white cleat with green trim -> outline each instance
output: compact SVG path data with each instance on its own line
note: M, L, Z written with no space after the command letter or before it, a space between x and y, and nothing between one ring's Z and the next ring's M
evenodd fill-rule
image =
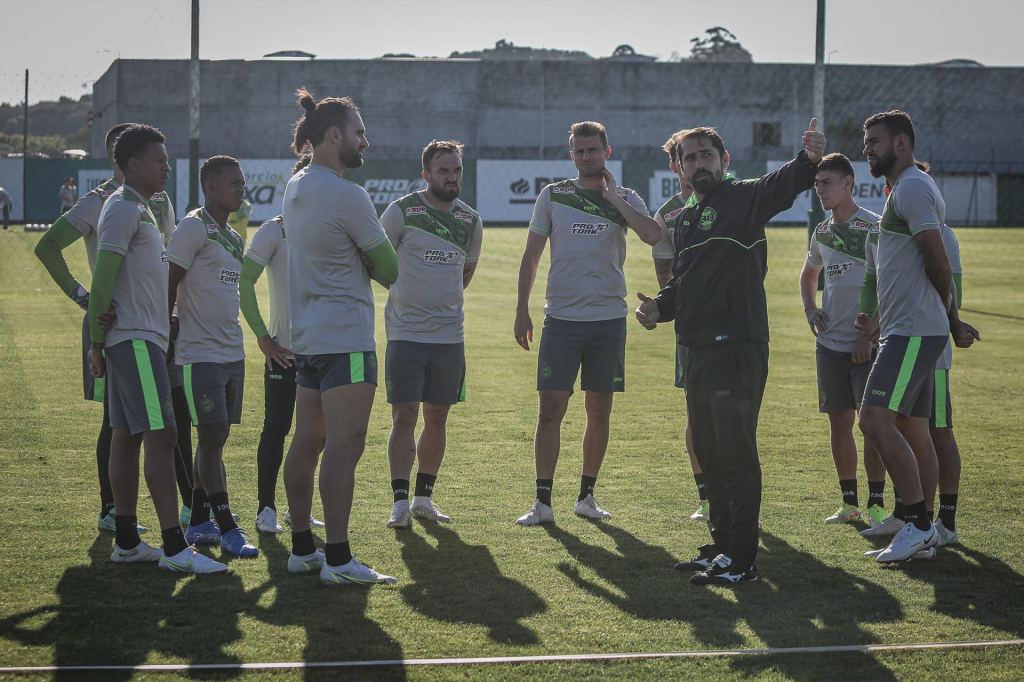
M170 558L161 553L159 560L159 568L164 571L177 572L197 575L223 573L227 572L228 568L225 564L216 561L200 553L193 547L188 547Z
M304 573L319 570L325 565L325 555L324 551L317 548L313 554L302 556L290 555L288 560L287 569L288 573Z
M342 566L335 567L324 563L321 569L320 576L321 582L327 585L361 585L394 584L398 582L396 578L381 574L356 559L355 554L350 562Z
M123 550L115 544L111 556L111 561L115 563L123 563L154 562L158 561L163 554L161 550L153 547L143 541L137 546L129 550Z

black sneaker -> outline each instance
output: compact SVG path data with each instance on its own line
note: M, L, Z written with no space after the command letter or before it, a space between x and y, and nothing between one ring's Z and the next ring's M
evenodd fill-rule
M677 570L682 571L698 571L702 572L711 567L714 559L720 554L713 544L705 544L698 548L698 556L692 560L679 562L673 567Z
M733 566L732 560L724 555L718 555L708 569L691 577L690 582L697 585L721 585L730 586L742 581L758 581L757 567L752 566L745 570Z

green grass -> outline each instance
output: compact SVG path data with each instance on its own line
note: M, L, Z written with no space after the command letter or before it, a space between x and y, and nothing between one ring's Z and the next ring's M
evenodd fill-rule
M107 559L112 539L94 530L98 501L94 449L101 409L80 399L80 311L55 288L31 253L37 234L0 234L0 474L4 483L0 527L0 661L2 665L196 663L525 655L864 644L1024 637L1024 521L1021 517L1021 413L1024 397L1024 230L961 229L966 297L964 319L979 327L983 341L968 351L957 351L952 380L955 423L964 461L959 523L962 545L942 550L937 562L885 569L860 556L875 545L852 529L820 523L839 503L825 419L817 413L813 350L796 289L806 236L799 230L771 230L768 294L772 328L771 368L758 437L765 476L760 582L735 589L696 589L670 566L707 540L707 528L684 520L697 501L682 442L683 393L671 387L673 347L670 329L646 332L630 320L627 354L627 393L616 398L610 446L596 494L615 519L598 525L572 516L585 418L580 395L573 399L564 427L562 460L555 486L556 528L527 530L511 524L532 503L536 353L519 350L512 338L516 277L525 232L488 229L479 270L466 296L470 401L452 410L447 457L436 486L436 500L456 520L450 527L419 526L400 533L384 530L391 497L385 453L390 411L378 390L365 454L358 470L351 542L362 560L400 579L398 586L368 590L322 588L315 577L287 575L288 537L258 536L259 559L232 562L229 576L177 579L148 566L117 567ZM1004 649L739 658L243 674L252 679L494 679L636 680L705 677L730 680L913 679L1015 679L1024 660L1024 649ZM262 420L261 355L246 330L248 381L242 425L234 429L225 453L233 506L253 528L256 499L256 447ZM632 236L627 269L630 292L655 290L650 253ZM383 291L377 287L379 356L383 357ZM533 297L534 322L540 331L543 271ZM156 525L150 500L143 493L139 521ZM75 273L85 272L83 248L69 248ZM176 679L176 675L148 674L137 679Z

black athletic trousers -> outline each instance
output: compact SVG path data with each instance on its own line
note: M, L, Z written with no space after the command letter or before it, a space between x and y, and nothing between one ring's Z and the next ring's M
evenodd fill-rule
M762 489L762 479L756 439L759 412L767 379L769 351L767 343L749 341L689 348L686 368L688 420L691 426L695 452L702 469L710 510L713 542L719 552L728 555L738 568L746 569L753 564L757 554L759 537L758 526Z
M296 367L284 368L271 361L274 365L271 371L264 362L265 406L264 422L257 453L258 477L258 495L260 511L266 506L274 506L277 479L284 453L284 442L291 428L296 397Z

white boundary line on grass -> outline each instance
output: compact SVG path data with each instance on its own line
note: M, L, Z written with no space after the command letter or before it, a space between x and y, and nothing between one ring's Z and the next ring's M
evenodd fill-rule
M473 665L590 661L671 658L697 658L799 654L892 651L956 648L973 648L1024 645L1024 639L947 642L803 647L764 649L704 650L654 653L623 653L459 658L359 661L198 664L161 664L126 666L109 665L75 666L0 667L0 673L83 672L89 671L132 672L172 672L262 670L396 666Z

